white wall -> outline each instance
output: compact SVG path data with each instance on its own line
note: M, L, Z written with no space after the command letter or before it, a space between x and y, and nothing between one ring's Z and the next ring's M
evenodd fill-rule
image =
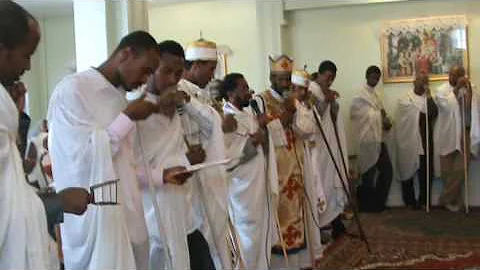
M44 21L45 29L44 33L46 60L45 67L47 78L47 86L49 97L56 85L63 77L71 73L75 68L75 57L74 22L72 17L58 17L56 18L49 18Z
M31 70L26 72L21 79L24 83L27 89L27 101L25 109L32 119L32 127L36 121L38 121L45 110L44 101L42 101L42 96L44 96L46 92L44 71L45 53L44 47L45 43L43 37L42 37L35 53L31 59ZM39 20L39 24L41 32L44 33L44 25L42 20Z
M296 62L306 63L311 71L315 71L322 60L330 59L336 63L339 70L333 87L340 92L342 112L344 117L348 116L349 107L354 94L362 86L366 67L373 64L381 66L380 37L381 26L383 21L390 20L442 15L466 14L468 19L469 27L470 73L473 81L478 85L480 81L480 4L478 0L457 0L453 1L413 1L406 3L399 3L377 4L321 9L310 9L287 12L286 17L288 25L283 41L286 51L292 54ZM384 101L387 112L393 115L397 100L412 88L410 83L403 84L388 84L383 86L384 92ZM471 194L480 194L480 173L479 166L473 166ZM395 184L392 188L390 203L396 204L400 203L399 185ZM347 130L350 143L354 138L354 133L348 126ZM480 205L480 196L471 199L476 205ZM350 152L355 149L349 144ZM435 88L438 83L434 83L431 88Z
M228 72L239 72L244 74L249 82L251 87L258 91L263 90L265 86L264 84L262 60L260 58L260 45L258 35L255 1L247 0L243 1L214 1L208 2L175 4L154 6L149 9L149 25L150 31L158 41L169 39L173 39L180 43L185 47L191 42L199 38L201 30L204 38L210 40L214 41L218 44L227 45L232 48L234 55L228 59Z
M74 25L75 33L76 65L79 72L83 71L93 66L98 66L106 60L108 56L107 31L107 22L106 5L104 1L92 1L74 0Z
M70 66L75 63L75 50L73 21L73 17L67 16L61 17L51 17L39 20L42 36L40 43L32 59L32 64L31 71L27 72L22 79L26 85L29 92L29 98L28 111L32 119L32 124L46 116L49 97L55 86L64 76L68 74Z

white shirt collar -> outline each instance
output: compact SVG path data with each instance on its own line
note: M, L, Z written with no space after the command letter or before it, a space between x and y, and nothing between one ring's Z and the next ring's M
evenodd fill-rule
M241 113L244 111L237 109L239 108L236 108L233 104L229 102L225 102L224 106L223 107L224 112L226 113L235 114Z

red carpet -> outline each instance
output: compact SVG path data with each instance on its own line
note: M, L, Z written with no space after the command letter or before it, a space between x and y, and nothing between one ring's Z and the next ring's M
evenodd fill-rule
M357 237L346 236L334 243L325 250L324 257L319 263L318 268L323 269L473 269L480 266L480 211L473 211L468 217L461 213L453 213L442 210L433 210L428 216L425 212L403 209L392 209L380 214L362 214L361 218L372 252L368 252L364 243ZM349 233L358 235L356 224L349 224Z

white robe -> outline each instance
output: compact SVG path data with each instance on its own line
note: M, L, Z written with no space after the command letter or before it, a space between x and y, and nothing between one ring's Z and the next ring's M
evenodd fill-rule
M0 83L0 171L2 175L0 183L0 211L1 215L0 222L0 269L54 269L49 257L48 246L48 235L46 215L43 203L26 181L21 159L16 143L18 128L18 119L19 113L13 101L4 87Z
M323 186L319 174L320 169L317 163L316 157L313 153L315 149L313 148L316 143L314 138L320 134L313 114L313 110L308 108L303 104L297 101L296 102L296 106L297 110L295 116L293 127L296 133L304 141L304 165L303 172L305 189L309 200L306 211L308 225L309 227L307 242L307 249L313 249L314 259L320 259L323 255L323 248L321 242L320 230L316 227L320 220L320 216L327 208L327 200Z
M128 139L124 139L117 149L111 150L110 137L106 129L126 107L125 92L114 87L96 70L91 69L66 77L58 84L51 97L48 115L49 127L49 147L56 190L60 190L70 187L82 187L87 189L92 185L120 178L118 199L119 205L109 206L99 206L89 205L84 215L80 216L65 214L64 221L61 227L65 265L67 269L134 269L136 265L130 239L133 243L144 241L143 237L147 238L146 229L141 228L143 217L142 208L138 209L138 200L131 198L136 196L134 172L129 162ZM134 233L135 224L139 224L140 229Z
M144 195L144 207L150 239L150 269L190 269L189 251L187 240L187 235L200 226L203 221L195 216L193 212L193 203L199 203L192 201L193 183L196 179L191 178L182 186L163 184L163 169L175 166L186 166L191 165L185 155L187 150L183 137L180 115L176 113L172 119L160 114L155 114L138 124L139 131L136 143L141 145L135 149L145 151L136 153L137 158L139 163L147 162L147 168L151 167L155 175L161 176L160 179L154 179L156 188L156 199L161 211L160 216L160 227L157 222L157 218L151 197L147 188Z
M316 207L318 213L321 213L325 211L327 203L323 186L318 174L319 168L313 164L317 164L312 151L316 143L316 136L320 135L320 132L315 121L312 109L307 107L296 100L296 106L297 110L295 116L293 127L296 132L304 142L305 156L304 158L305 162L305 167L303 171L306 190L312 192L313 197L309 198L315 203L312 206Z
M355 130L358 138L358 162L360 173L363 173L372 167L377 163L380 153L383 136L382 117L381 110L383 106L382 102L375 91L375 89L365 85L358 95L352 100L350 115L352 122L353 130Z
M211 254L215 264L216 269L231 268L231 259L226 238L228 226L228 195L225 166L216 166L210 168L204 169L197 172L192 176L197 178L199 187L203 194L199 194L203 202L202 204L194 205L196 213L203 213L206 222L203 222L200 230L205 237L209 245ZM224 140L222 128L222 119L218 112L203 99L196 99L202 96L204 91L194 84L182 78L178 84L178 89L187 93L191 96L190 104L195 106L201 114L210 119L210 126L205 128L199 127L198 123L197 115L190 113L187 108L182 125L187 134L198 133L198 136L187 136L191 144L200 143L207 154L205 162L212 162L225 159L225 153ZM208 213L204 210L208 208Z
M421 133L419 124L420 114L422 113L426 113L426 97L417 95L411 90L406 96L399 101L397 110L395 130L395 143L396 149L397 171L399 180L407 180L413 177L420 167L420 155L424 155L425 151L422 145Z
M227 102L223 108L225 114L233 115L237 122L238 126L236 132L225 134L225 142L227 150L227 156L232 159L228 167L234 168L228 175L229 183L229 200L230 216L234 227L238 236L241 255L244 260L246 269L267 269L270 261L270 248L272 244L272 238L275 232L273 229L274 219L273 213L274 209L271 198L273 193L270 187L270 181L279 181L268 177L271 166L276 172L275 154L274 147L269 138L270 150L266 156L261 145L256 146L257 155L245 163L239 165L239 159L242 155L243 148L246 144L250 134L254 134L258 129L258 125L254 116L248 108L241 111L233 106L232 104Z
M440 165L439 156L447 155L457 150L463 153L463 146L461 145L462 135L462 121L459 103L453 91L453 87L447 82L440 86L435 95L435 100L439 108L439 113L434 132L435 152L436 160L435 164ZM479 100L478 95L474 89L472 98L471 111L471 128L470 132L471 152L476 155L477 154L475 150L480 140L480 131ZM439 176L441 171L440 166L435 166L436 175ZM464 91L464 89L460 89L460 91Z
M340 214L344 211L345 206L347 202L347 197L344 191L342 184L320 132L315 135L316 145L312 151L314 160L313 164L318 164L315 177L321 180L326 198L326 209L319 217L319 225L322 227L327 225ZM349 167L345 131L343 123L343 118L339 111L337 116L336 127L334 125L331 116L330 103L322 117L317 111L316 113L320 121L328 143L332 151L335 160L345 185L348 190L348 179L345 171L348 171ZM319 99L323 101L325 98L323 93L319 87L314 84L310 84L309 90ZM335 133L335 128L337 129L339 141L338 143ZM341 155L340 148L344 156Z

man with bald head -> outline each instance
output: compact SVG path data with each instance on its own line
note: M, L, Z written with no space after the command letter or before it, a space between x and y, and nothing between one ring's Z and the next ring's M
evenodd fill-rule
M449 81L441 86L437 91L435 99L439 107L439 114L437 123L435 127L434 138L436 147L436 151L440 157L440 170L441 176L444 181L444 186L442 194L440 198L440 204L451 211L458 211L461 207L463 201L462 190L462 184L466 176L464 173L464 155L470 156L470 145L475 145L479 142L478 135L478 117L471 117L478 114L476 96L472 89L470 82L463 67L458 66L454 66L450 69L449 76ZM465 145L462 138L466 138Z
M429 76L425 73L418 73L415 78L413 90L409 91L405 97L399 101L397 113L395 132L395 144L397 151L397 167L398 173L402 186L402 197L406 206L416 209L422 207L426 207L427 199L430 204L430 198L427 198L426 183L431 181L433 177L433 148L433 129L438 113L438 109L431 95L429 84ZM419 194L418 203L415 194L413 180L418 175L419 185ZM428 166L429 176L427 180L427 156L429 160ZM427 142L427 118L428 120L428 145Z

